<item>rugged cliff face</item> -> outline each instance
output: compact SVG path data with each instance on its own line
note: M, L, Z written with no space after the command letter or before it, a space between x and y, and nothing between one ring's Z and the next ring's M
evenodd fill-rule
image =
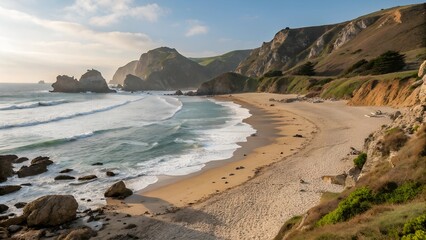
M270 42L264 43L260 48L253 50L249 57L237 67L236 72L253 77L259 77L270 71L276 70L289 71L294 67L309 61L314 62L316 71L321 75L337 75L361 59L371 59L389 50L399 51L406 54L410 69L415 69L419 64L421 53L425 51L424 38L426 34L426 12L424 3L379 11L347 22L333 25L292 29L284 29L278 32Z
M189 59L183 56L174 49L163 47L143 53L138 61L133 61L118 69L114 75L111 83L119 84L123 85L128 73L143 80L145 83L139 86L144 88L139 90L161 90L191 88L197 88L202 82L206 81L212 77L222 74L222 73L235 70L239 63L247 57L251 50L244 50L234 51L220 56L205 58L195 58Z
M108 85L100 72L93 69L88 71L82 75L79 81L73 77L70 77L65 75L61 75L57 76L57 81L52 84L53 90L52 92L64 92L69 93L88 92L103 93L116 92L113 90L109 89Z

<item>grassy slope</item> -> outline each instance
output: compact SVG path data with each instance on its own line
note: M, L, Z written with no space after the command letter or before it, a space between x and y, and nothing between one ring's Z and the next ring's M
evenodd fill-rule
M188 58L193 61L194 61L203 66L206 66L216 60L224 61L225 62L229 59L234 57L235 55L243 53L244 55L244 52L249 52L252 50L236 50L224 54L222 55L210 57L200 58Z

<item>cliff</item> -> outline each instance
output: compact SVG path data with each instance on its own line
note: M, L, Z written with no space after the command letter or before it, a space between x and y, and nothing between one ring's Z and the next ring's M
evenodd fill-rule
M237 73L253 77L260 77L269 71L278 70L289 72L296 67L308 61L315 63L315 69L319 75L338 75L361 59L370 59L390 50L399 51L405 54L409 69L416 69L422 58L418 56L425 52L424 37L426 35L425 4L413 5L393 8L373 13L350 21L332 25L291 29L287 28L278 32L270 42L263 43L261 47L253 50L249 57L240 63L236 70Z
M174 49L164 47L151 50L146 53L142 54L139 60L133 61L119 68L114 75L111 83L123 85L127 75L130 74L139 78L145 82L142 89L137 90L165 90L174 89L195 88L199 87L202 82L226 72L234 71L238 64L248 56L251 50L239 50L230 52L219 56L204 58L187 58L183 56Z
M70 77L65 75L61 75L57 76L57 81L52 84L53 90L52 92L60 92L71 93L86 92L103 93L116 92L113 90L109 89L108 85L100 72L96 70L92 69L93 70L87 70L87 72L82 75L79 81L73 77Z
M197 95L215 95L236 93L247 92L252 92L256 90L257 86L257 80L250 78L244 76L236 73L228 72L230 73L225 73L210 80L204 83L199 87L197 91Z

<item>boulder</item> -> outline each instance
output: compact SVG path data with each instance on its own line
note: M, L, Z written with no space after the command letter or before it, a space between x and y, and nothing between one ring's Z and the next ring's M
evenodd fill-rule
M322 180L326 182L331 184L335 184L345 186L345 182L348 175L346 173L342 173L344 174L341 174L333 176L322 176Z
M8 210L10 208L8 206L4 204L0 204L0 214L1 214Z
M10 233L14 233L20 231L23 227L19 225L12 225L7 228Z
M20 190L21 188L21 186L17 185L7 185L3 186L0 186L0 196L12 193Z
M47 171L47 165L43 164L33 164L35 165L26 166L22 166L17 172L19 178L20 178L37 175L43 173Z
M132 190L126 188L125 183L122 181L121 181L114 184L105 192L104 196L106 197L110 197L114 198L123 199L133 194Z
M0 182L3 182L7 181L7 178L13 176L14 173L12 163L15 160L19 158L15 155L0 155Z
M179 96L183 95L183 92L180 90L178 90L173 94Z
M63 170L62 170L58 173L68 173L74 170L72 169L65 169Z
M14 205L17 209L22 209L20 208L26 207L24 206L28 203L24 202L19 202Z
M421 78L426 74L426 60L424 61L422 61L424 62L420 65L418 73L418 77Z
M54 180L71 180L75 179L75 177L67 175L59 175L55 177Z
M110 177L116 176L116 173L115 173L111 171L107 171L106 174L109 178Z
M197 90L197 95L215 95L236 93L249 92L255 92L258 84L256 80L233 72L229 72L220 75L208 81L201 84L201 85Z
M20 217L16 217L10 218L0 221L0 227L8 227L12 225L20 225L26 222L26 217L24 216L18 216Z
M16 159L12 162L16 164L22 163L29 160L27 157L21 157Z
M75 229L68 233L64 238L60 238L60 239L67 240L88 240L91 238L96 236L97 234L95 231L90 228L82 228L80 229Z
M40 156L38 157L37 157L32 160L31 161L31 165L38 164L43 164L47 166L53 164L53 160L52 162L49 157L46 157Z
M81 181L86 181L94 179L98 178L97 177L96 175L89 175L87 176L79 177L78 180Z
M28 203L25 207L23 211L23 216L26 217L28 226L31 227L44 227L57 226L65 223L75 219L76 217L76 212L78 207L78 203L72 195L48 195L39 198L32 202Z

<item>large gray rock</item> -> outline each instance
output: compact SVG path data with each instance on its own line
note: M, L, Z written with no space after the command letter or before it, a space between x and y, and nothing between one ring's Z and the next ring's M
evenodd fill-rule
M78 207L78 203L72 195L49 195L47 196L41 197L32 202L28 203L25 207L23 211L23 216L26 217L28 226L33 227L46 227L57 226L66 223L75 219L76 217L76 212Z
M70 77L66 75L58 75L56 79L56 82L52 84L53 90L52 92L56 92L75 93L80 92L80 89L78 80L73 77Z
M148 87L144 81L140 78L131 74L128 74L124 80L123 86L123 90L126 91L139 91L147 89Z
M26 166L22 166L17 172L19 178L20 178L37 175L48 171L47 166L48 165L42 164L32 164L34 165Z
M14 173L13 170L12 162L19 158L15 155L0 155L0 182L8 181L7 180L7 178L13 176Z
M131 189L126 188L125 183L122 181L121 181L114 184L105 192L104 196L106 197L110 197L114 198L123 199L129 196L133 193Z
M108 85L100 72L96 70L92 69L87 71L86 73L82 75L79 81L73 77L71 77L64 75L59 75L56 82L52 84L53 90L52 92L79 93L77 92L88 92L103 93L116 92L113 90L109 89Z
M109 88L105 80L99 71L92 69L93 70L89 70L84 74L82 75L79 81L81 91L86 92L88 91L98 93L105 93L114 92L113 90L109 89Z
M8 206L4 204L0 204L0 214L1 214L8 210L10 208Z

